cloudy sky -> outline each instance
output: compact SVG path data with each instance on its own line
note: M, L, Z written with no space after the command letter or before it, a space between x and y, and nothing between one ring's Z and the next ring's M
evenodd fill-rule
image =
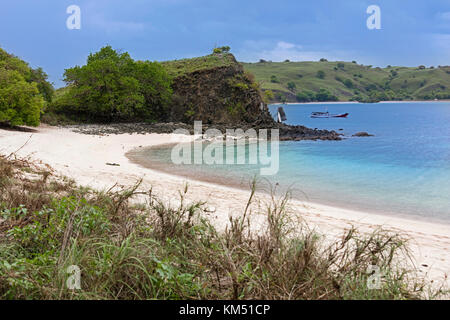
M208 54L214 46L229 45L239 61L257 61L261 58L274 61L291 60L317 60L323 57L329 60L344 60L379 66L392 65L450 65L450 0L313 0L225 0L1 0L0 5L0 46L30 62L33 67L42 66L57 86L62 85L62 75L65 68L84 63L88 54L108 44L127 51L136 59L167 60ZM66 28L67 8L71 5L78 5L81 10L81 30L70 30ZM369 16L366 12L369 5L378 5L381 10L381 30L369 30L365 24Z

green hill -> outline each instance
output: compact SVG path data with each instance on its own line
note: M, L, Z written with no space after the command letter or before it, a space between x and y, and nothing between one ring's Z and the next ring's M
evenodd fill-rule
M436 68L416 67L402 67L390 66L383 68L361 65L354 62L331 62L327 61L313 62L267 62L263 61L258 63L243 63L245 70L253 73L263 89L267 94L271 102L278 102L285 101L289 102L330 101L336 100L345 101L377 102L383 100L421 100L450 99L450 66L440 66ZM270 90L273 94L272 98Z

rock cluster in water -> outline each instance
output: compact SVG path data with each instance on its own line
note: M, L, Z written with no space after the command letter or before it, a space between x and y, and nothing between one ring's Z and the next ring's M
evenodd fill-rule
M154 133L165 134L172 133L176 130L181 129L187 130L190 134L194 134L194 126L189 124L178 122L179 123L172 122L168 123L157 123L153 124L143 123L128 123L104 124L89 124L75 125L67 126L75 132L90 135L101 135L99 136L122 134L143 134ZM334 131L312 129L302 126L291 126L283 124L262 122L257 122L252 125L246 124L232 126L223 124L207 125L203 125L203 131L214 128L226 134L226 129L236 129L240 128L245 131L252 128L256 130L264 129L279 129L279 137L281 141L319 140L342 140L341 135ZM270 130L268 132L270 139Z

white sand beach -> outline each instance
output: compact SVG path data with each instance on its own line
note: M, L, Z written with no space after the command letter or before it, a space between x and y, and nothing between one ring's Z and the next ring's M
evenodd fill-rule
M132 135L128 134L103 136L93 136L74 133L70 129L45 126L40 126L35 133L0 130L0 154L9 154L19 149L17 156L30 158L48 164L59 173L75 179L78 184L90 186L99 189L106 189L117 183L121 185L131 185L143 177L145 187L152 186L155 193L170 201L175 201L184 184L189 183L189 200L205 200L215 211L208 215L219 228L223 228L228 221L230 214L236 215L243 211L250 192L224 186L187 179L148 169L133 163L125 156L127 152L136 148L174 142L178 139L190 139L190 137L165 134ZM347 229L353 226L364 232L376 229L381 226L388 229L402 233L411 239L410 245L417 266L422 273L431 279L438 281L448 281L446 275L450 273L450 225L427 222L350 210L292 200L290 206L293 215L299 215L321 233L333 237L340 235ZM258 198L263 200L267 195L258 193ZM109 166L105 163L116 163L121 166Z

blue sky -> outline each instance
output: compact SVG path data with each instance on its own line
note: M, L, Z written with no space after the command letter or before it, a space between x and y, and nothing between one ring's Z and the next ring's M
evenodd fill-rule
M0 46L36 66L42 66L56 86L61 86L64 69L85 62L87 55L108 44L127 51L136 59L151 60L167 60L208 54L214 46L229 45L239 61L257 61L261 58L274 61L291 60L317 60L323 57L332 60L357 61L361 63L379 66L394 65L450 65L450 0L421 1L417 0L281 0L277 1L255 0L80 0L3 0L0 4ZM70 30L66 29L67 7L74 4L81 8L81 30ZM370 30L366 27L367 7L374 4L381 8L381 30Z

